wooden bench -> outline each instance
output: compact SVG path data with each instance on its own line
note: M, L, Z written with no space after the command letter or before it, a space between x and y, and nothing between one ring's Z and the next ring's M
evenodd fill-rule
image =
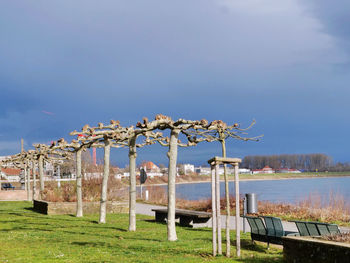
M194 226L190 224L192 223L204 223L208 222L211 217L211 213L194 211L189 210L177 209L175 211L175 219L180 219L180 225L183 226L189 227L190 226ZM168 209L166 208L162 208L160 209L153 209L151 210L155 212L155 221L158 222L163 222L167 219Z

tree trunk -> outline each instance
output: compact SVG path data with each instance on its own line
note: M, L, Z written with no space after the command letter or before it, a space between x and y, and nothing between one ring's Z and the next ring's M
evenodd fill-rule
M76 186L77 202L76 213L76 217L82 217L83 215L83 210L82 191L82 179L81 158L82 150L81 148L76 151Z
M211 163L211 187L212 207L212 242L213 256L215 257L217 253L217 234L216 207L216 183L215 179L216 175L215 174L216 172L215 168Z
M216 173L215 171L216 178L215 176L216 186L216 207L217 225L217 232L218 250L218 255L222 255L222 242L221 217L221 213L220 196L221 198L220 191L220 181L219 168L219 164L216 164L215 167Z
M40 186L40 191L39 195L41 199L42 192L44 191L44 175L43 168L44 170L43 165L44 165L43 162L43 157L44 159L43 155L39 155L38 166L39 170Z
M180 131L175 129L171 131L169 150L168 155L169 159L168 176L168 214L167 223L168 237L168 241L176 241L177 239L175 224L175 215L176 201L175 188L176 176L177 170L176 172L177 159L178 137Z
M36 196L36 180L35 167L35 163L33 160L32 165L32 169L33 183L32 198L32 200L35 200Z
M238 163L236 163L234 164L235 182L235 187L236 205L236 246L236 256L239 257L240 257L240 211L239 192L239 168Z
M26 164L24 164L24 170L23 168L24 176L24 184L25 182L24 188L26 192L27 190L28 182L27 178L28 180L27 175L27 171Z
M107 195L108 181L109 173L110 155L110 151L111 145L110 141L107 139L105 140L104 155L104 168L102 186L101 193L100 210L100 214L99 223L106 223L106 215L107 199Z
M229 229L230 221L230 205L229 186L227 171L227 167L225 163L224 165L224 173L225 185L226 205L226 257L230 257L230 227ZM221 140L222 148L222 155L225 159L226 157L226 149L225 140Z
M27 199L28 201L32 201L31 190L30 173L30 169L28 164L27 163L25 167L27 179Z
M129 203L129 231L136 231L136 156L137 158L136 149L136 139L137 138L133 137L129 139L129 174L130 178Z

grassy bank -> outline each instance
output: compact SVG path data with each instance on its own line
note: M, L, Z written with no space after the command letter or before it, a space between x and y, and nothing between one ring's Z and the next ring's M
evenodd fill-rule
M31 210L31 202L0 202L0 262L282 262L282 249L274 247L268 251L265 244L252 244L248 234L242 234L242 259L228 259L223 256L215 258L211 257L211 229L196 229L177 227L178 241L174 242L166 242L166 225L153 222L153 218L138 215L137 232L127 232L128 224L128 214L107 214L107 224L97 224L98 215L87 216L83 218L77 218L69 215L57 216L49 216L36 213ZM234 239L234 231L230 235ZM230 249L235 252L235 246Z
M247 174L240 174L240 179L243 180L264 180L285 179L290 179L311 178L332 177L337 177L350 176L350 172L308 172L306 173L284 173L264 174L253 174L255 175Z
M45 189L43 193L43 200L54 202L72 202L76 201L75 181L67 182L62 182L60 188L57 187L57 182L52 181L45 183ZM344 172L340 173L312 173L290 174L262 174L258 175L242 174L240 176L240 180L271 180L294 179L309 178L332 177L350 176L350 172ZM128 197L129 178L126 178L119 180L110 175L108 185L108 196L109 200L120 200L129 198ZM95 178L83 179L83 201L100 201L100 192L102 181L102 177L100 178ZM210 176L200 175L184 175L176 178L176 184L187 183L209 182L212 178ZM167 185L168 179L167 175L160 177L148 178L144 186L159 185ZM234 176L229 174L229 180L234 180ZM224 180L223 175L220 180ZM137 180L137 184L139 185L139 180Z
M350 176L350 172L308 172L306 173L284 173L262 174L240 174L239 176L240 180L271 180L292 179L315 178L336 177L345 177ZM207 182L211 181L211 176L207 175L183 175L176 178L176 184L186 183L190 183ZM164 185L168 183L167 176L162 177L156 177L147 179L145 185ZM234 174L228 174L228 179L232 181L234 178ZM224 175L220 176L220 180L224 180Z
M316 221L334 223L343 226L350 227L350 203L341 195L333 192L329 194L328 199L324 200L320 194L313 194L295 204L285 203L276 203L265 201L258 201L259 215L275 216L285 220L297 220ZM189 200L177 198L176 203L177 208L201 211L207 212L211 212L212 206L210 198L198 200ZM150 193L148 202L146 203L166 206L168 201L166 189L159 187L154 187ZM236 203L235 198L232 194L230 197L230 202L231 214L235 215L235 209ZM226 214L226 201L224 197L220 199L222 214ZM243 214L243 196L240 197L240 214Z

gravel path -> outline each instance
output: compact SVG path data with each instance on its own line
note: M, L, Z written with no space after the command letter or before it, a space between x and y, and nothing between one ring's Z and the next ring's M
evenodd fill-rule
M149 204L137 203L136 206L136 213L155 217L155 212L152 211L152 209L159 208L167 208L164 206L151 205ZM291 231L298 232L297 228L294 222L282 221L283 226L285 231ZM211 227L212 224L211 219L206 223L204 224L194 224L194 228L203 227ZM230 229L235 229L235 217L231 215L230 220ZM226 228L226 216L222 215L221 218L222 224L222 228ZM340 227L341 232L350 232L350 228L348 227ZM246 221L245 224L246 232L250 232L250 228L248 223ZM244 219L240 218L241 226L241 230L243 230L243 220Z
M167 208L163 206L152 205L140 203L137 203L136 208L136 213L145 215L154 216L155 214L152 210L152 209L157 208ZM285 230L288 231L296 231L297 233L297 229L294 223L283 221L283 225ZM211 227L212 224L211 219L206 223L202 224L194 224L194 228L203 227ZM235 217L231 215L230 220L230 229L235 229ZM221 216L222 227L225 228L226 226L226 216ZM248 232L250 231L249 225L246 221L245 225L247 233ZM243 220L244 219L240 218L241 225L241 229L243 229Z

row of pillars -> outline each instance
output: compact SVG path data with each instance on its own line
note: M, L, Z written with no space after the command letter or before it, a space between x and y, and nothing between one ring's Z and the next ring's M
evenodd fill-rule
M211 165L211 183L212 205L212 244L213 256L222 255L222 231L220 206L220 180L219 169L220 165L224 165L229 164L234 167L235 185L235 193L236 205L235 209L236 215L235 214L236 243L236 253L237 257L240 257L240 213L239 190L239 177L238 173L239 165L242 159L234 158L229 158L215 157L207 162ZM226 227L226 256L230 257L230 233L229 229L230 225L230 221L229 208L227 208ZM229 197L228 187L225 187L226 191L225 195L227 200ZM226 180L224 184L229 184Z

